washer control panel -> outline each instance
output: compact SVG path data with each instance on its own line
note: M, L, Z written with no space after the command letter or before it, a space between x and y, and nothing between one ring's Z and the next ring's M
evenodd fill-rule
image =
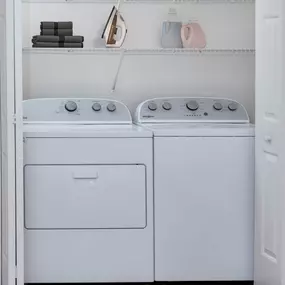
M60 123L64 122L74 124L76 123L81 124L131 124L132 120L130 112L125 104L115 100L85 98L87 99L75 99L37 99L27 100L23 102L23 118L25 123Z
M175 122L203 122L240 123L249 123L249 119L246 109L239 103L230 99L219 98L187 97L180 98L176 97L171 98L156 98L142 102L137 108L135 120L140 123L152 123Z

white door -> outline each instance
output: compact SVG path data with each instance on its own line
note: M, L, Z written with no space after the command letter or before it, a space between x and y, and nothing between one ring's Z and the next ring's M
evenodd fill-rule
M285 108L285 27L284 23L285 13L285 5L284 0L258 0L256 3L256 229L255 252L255 283L265 285L274 285L285 284L284 276L285 268L284 257L285 259L285 239L284 235L285 223Z
M18 211L16 211L17 206L22 204L21 188L17 189L17 184L21 185L21 183L16 181L16 175L18 174L20 182L22 176L20 168L22 161L22 148L21 119L19 119L21 115L21 100L22 96L21 88L21 79L16 83L15 78L17 73L15 67L20 67L19 57L21 57L20 53L16 54L14 38L15 25L14 20L15 9L13 0L0 0L0 91L0 103L1 107L0 111L1 117L0 123L1 129L0 134L1 140L1 220L1 285L13 285L17 283L23 285L23 279L21 274L23 265L22 259L23 249L23 240L21 227L22 225L22 209L20 206ZM16 110L20 112L18 116L14 117ZM16 189L19 190L19 195L17 195ZM20 244L18 237L21 235ZM15 267L19 264L19 270ZM17 278L20 272L21 278ZM15 104L18 100L20 104ZM20 142L16 144L16 139ZM16 96L16 90L19 92ZM14 63L18 60L17 64Z

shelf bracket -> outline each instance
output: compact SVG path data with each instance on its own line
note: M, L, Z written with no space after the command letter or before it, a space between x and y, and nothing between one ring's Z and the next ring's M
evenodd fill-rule
M116 72L114 80L111 91L112 93L115 92L118 79L120 71L123 61L125 54L125 50L122 50L120 56L119 63L117 68L117 72Z

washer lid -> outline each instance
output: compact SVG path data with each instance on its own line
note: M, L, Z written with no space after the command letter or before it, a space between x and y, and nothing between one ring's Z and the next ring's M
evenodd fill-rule
M47 137L54 138L66 137L71 138L133 138L146 138L144 137L152 138L153 136L152 131L147 129L139 126L131 125L70 125L48 124L28 124L24 126L24 137L47 138Z
M175 124L143 124L144 127L152 131L155 137L255 137L255 130L254 125L248 124L207 124L197 123L199 124L193 123L179 123Z

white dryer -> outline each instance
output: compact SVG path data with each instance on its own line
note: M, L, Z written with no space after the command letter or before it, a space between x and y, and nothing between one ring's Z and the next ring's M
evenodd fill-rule
M227 99L205 98L160 98L142 102L137 109L136 118L137 123L151 130L154 134L154 199L155 221L155 280L161 281L253 280L254 197L254 127L249 124L249 117L244 107L237 102Z
M145 282L154 280L153 251L153 181L152 132L132 124L130 113L125 105L114 100L90 99L40 99L24 101L23 105L24 119L24 174L25 220L25 282L30 283L91 282Z

